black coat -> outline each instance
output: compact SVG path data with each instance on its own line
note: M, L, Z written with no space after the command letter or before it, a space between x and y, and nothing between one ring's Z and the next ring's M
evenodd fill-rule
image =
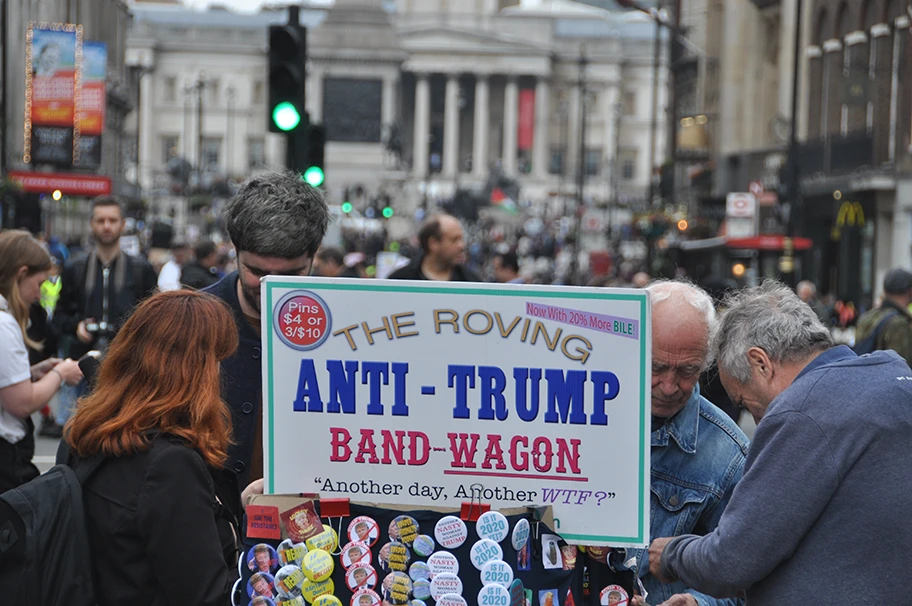
M217 501L213 479L201 456L180 439L169 436L157 436L150 449L130 456L106 459L84 487L84 503L99 606L130 604L185 604L221 606L227 605L233 583L236 579L237 543Z
M218 276L205 268L196 261L193 261L183 266L181 270L181 276L180 280L182 285L194 289L203 289L213 285L219 280Z
M261 338L243 316L237 294L238 272L233 272L204 291L227 302L233 311L239 334L239 347L232 356L221 362L222 396L231 410L233 429L233 443L230 447L226 467L238 475L239 488L247 485L252 457L259 409L261 405L262 393Z
M424 257L419 257L408 265L394 271L389 277L389 279L406 280L428 280L429 278L422 273L421 266ZM482 282L483 280L474 272L463 265L457 265L452 269L451 281L458 282Z

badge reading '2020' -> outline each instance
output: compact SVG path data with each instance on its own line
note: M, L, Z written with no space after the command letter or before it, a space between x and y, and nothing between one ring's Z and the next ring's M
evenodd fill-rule
M310 291L298 290L287 294L274 309L274 325L276 333L285 344L294 349L301 351L307 351L318 348L327 338L331 332L332 322L331 314L327 305L320 297Z

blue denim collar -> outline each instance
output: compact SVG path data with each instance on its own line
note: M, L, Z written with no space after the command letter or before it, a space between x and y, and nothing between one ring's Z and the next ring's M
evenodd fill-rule
M664 426L651 433L651 446L667 446L669 442L669 436L673 438L680 448L685 452L691 454L696 453L700 412L700 396L699 383L694 388L693 393L683 408L673 417L666 422Z

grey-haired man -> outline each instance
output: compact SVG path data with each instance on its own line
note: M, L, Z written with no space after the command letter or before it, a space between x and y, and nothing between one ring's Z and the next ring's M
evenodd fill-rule
M909 603L912 527L902 513L912 499L912 451L907 444L912 421L912 377L908 365L893 351L879 351L859 358L848 346L834 346L829 331L791 289L772 281L728 299L715 344L721 380L733 401L747 408L759 423L741 479L716 529L707 535L656 539L650 548L650 570L664 580L678 579L709 595L724 596L745 592L748 605L810 604L902 604Z

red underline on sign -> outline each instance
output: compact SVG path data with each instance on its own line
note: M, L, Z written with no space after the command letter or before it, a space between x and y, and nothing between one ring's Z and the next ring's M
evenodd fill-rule
M570 477L550 475L529 474L515 473L503 473L495 472L475 471L444 470L444 475L461 475L491 477L516 478L526 479L566 481L577 482L587 482L590 480L585 477Z

